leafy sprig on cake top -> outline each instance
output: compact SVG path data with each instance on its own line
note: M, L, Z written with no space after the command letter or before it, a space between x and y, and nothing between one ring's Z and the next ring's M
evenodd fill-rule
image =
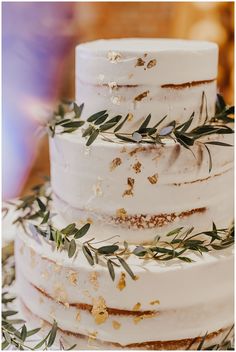
M227 106L222 96L217 95L216 110L215 116L209 118L208 114L206 96L203 91L202 98L202 102L200 108L200 116L202 120L204 114L204 122L197 127L191 129L194 118L194 112L186 122L179 124L174 120L164 126L167 115L162 118L158 123L152 124L152 117L150 113L135 131L128 133L122 132L132 115L129 113L124 117L121 115L110 117L107 110L103 110L93 114L86 120L81 120L81 115L83 110L84 104L79 106L74 102L60 104L57 111L53 115L47 125L47 129L50 136L53 137L57 134L71 133L82 128L82 137L86 138L86 145L89 146L96 140L99 135L106 140L112 142L144 143L160 145L165 145L167 139L171 139L193 153L192 148L196 142L200 143L206 150L209 156L209 173L212 168L212 160L209 146L214 145L227 147L232 145L216 140L202 142L202 138L214 134L223 135L233 133L233 130L227 124L233 121L232 116L234 113L234 106Z
M98 265L106 265L112 280L115 280L115 267L121 267L129 274L132 279L136 279L135 275L126 260L131 256L142 259L149 260L153 260L157 262L166 262L172 260L177 260L187 262L193 262L192 255L193 253L201 255L206 252L222 250L227 248L234 244L234 227L218 229L213 222L212 229L198 233L194 233L194 226L187 230L182 227L177 228L162 236L156 236L150 244L131 246L125 241L122 245L118 242L111 243L111 237L104 241L97 242L94 237L82 242L76 241L87 235L91 225L88 222L79 229L74 222L61 229L57 228L51 220L52 216L49 209L51 196L43 185L34 188L33 192L28 199L29 204L26 206L24 197L17 205L17 210L22 209L26 212L20 216L18 222L26 230L30 230L30 235L34 237L37 242L40 242L40 238L43 238L59 250L65 250L70 258L76 256L79 250L83 254L91 266ZM30 223L26 226L25 221L37 220L37 224ZM100 247L101 242L104 244Z

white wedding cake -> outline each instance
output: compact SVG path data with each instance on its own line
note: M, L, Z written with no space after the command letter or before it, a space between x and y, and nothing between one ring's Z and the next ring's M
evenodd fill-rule
M216 44L207 42L165 39L118 39L96 41L76 46L76 109L61 115L57 118L50 141L51 177L52 200L50 200L50 213L44 219L45 233L34 219L27 222L26 231L19 230L15 245L18 287L23 311L31 322L35 319L48 326L56 320L62 338L69 343L76 343L78 349L176 349L197 348L205 334L204 347L218 343L233 323L233 260L232 247L227 246L227 231L233 219L233 148L224 146L234 141L231 133L220 133L222 124L211 133L202 131L207 119L215 115L218 48ZM83 102L84 108L80 120L91 118L80 127L75 115ZM161 130L158 136L153 137L154 128ZM125 119L125 123L116 131L117 124ZM47 210L37 201L42 213ZM220 242L222 234L226 234L225 242ZM64 229L61 234L54 229ZM187 135L188 128L194 131ZM59 123L62 115L65 121ZM68 234L68 240L61 239Z

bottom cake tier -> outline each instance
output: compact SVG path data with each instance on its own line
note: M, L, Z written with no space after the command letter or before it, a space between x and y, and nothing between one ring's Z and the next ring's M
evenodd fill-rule
M67 345L77 344L76 349L143 349L162 350L197 349L203 337L207 334L204 344L205 347L220 342L233 323L233 256L231 247L225 250L198 255L192 254L192 263L178 261L174 260L167 263L162 263L151 260L145 260L131 256L126 260L135 275L133 279L120 267L115 269L116 276L113 282L110 276L106 265L98 264L91 266L80 249L73 258L69 258L66 252L56 250L53 245L43 238L34 238L22 232L16 237L15 248L18 292L24 314L30 322L40 322L46 329L55 320L58 325L60 335Z

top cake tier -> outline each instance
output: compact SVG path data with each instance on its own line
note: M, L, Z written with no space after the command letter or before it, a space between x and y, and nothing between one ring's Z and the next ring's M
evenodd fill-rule
M200 109L203 99L203 92L205 93L209 116L214 114L218 57L218 48L216 44L208 42L170 39L143 39L122 39L100 40L78 45L76 49L76 99L78 103L85 103L84 118L100 110L107 109L109 113L125 115L129 113L132 114L129 123L125 125L125 129L131 131L135 130L146 116L151 112L153 124L166 115L168 115L165 123L174 119L178 122L185 122L194 111L195 113L195 126L204 121L204 116L200 116Z

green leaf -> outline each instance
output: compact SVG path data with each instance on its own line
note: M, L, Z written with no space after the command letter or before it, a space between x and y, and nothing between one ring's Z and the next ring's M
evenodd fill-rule
M73 233L76 227L75 223L71 223L73 224L70 224L61 230L61 233L68 235L74 234Z
M188 262L189 263L193 261L193 260L187 257L178 256L178 259L182 260L180 261Z
M42 222L40 223L43 224L44 224L48 222L50 215L50 211L47 211L44 217L43 218Z
M180 125L177 127L175 128L179 130L180 130L181 133L186 132L188 130L192 123L194 116L194 112L193 112L189 119L184 123Z
M115 116L106 122L107 123L117 123L122 119L122 115L117 115Z
M85 136L91 135L91 134L95 129L93 126L89 126L89 127L85 129L82 135L82 137L87 137Z
M46 211L46 205L38 198L36 198L36 200L38 204L41 211L44 212Z
M56 321L54 319L54 322L51 330L49 336L47 346L50 347L52 346L55 341L56 336L58 328Z
M90 116L87 120L89 122L93 122L95 121L102 116L106 114L107 110L103 110L103 111L98 112Z
M194 139L190 137L186 134L185 133L181 133L175 130L175 132L174 133L176 138L179 143L185 147L187 146L188 147L193 145L194 143Z
M94 264L94 260L90 250L89 249L86 245L83 245L82 248L82 250L86 258L91 266L95 265Z
M114 267L111 260L109 259L108 258L107 264L108 270L111 277L114 282L115 276L115 274Z
M115 133L119 131L123 126L128 119L130 114L127 114L123 121L117 126L114 130Z
M80 118L84 107L84 103L82 103L79 107L74 101L73 105L73 109L76 115L76 118Z
M86 224L81 228L74 233L74 239L77 239L83 237L88 231L91 225L88 223Z
M184 227L180 227L178 228L177 228L171 231L166 234L167 237L175 235L179 233L183 228Z
M211 153L209 149L205 143L204 145L207 151L209 158L209 174L211 172L212 168L212 160Z
M108 116L108 114L104 114L106 115L103 115L97 119L94 123L95 125L99 125L105 122Z
M216 109L217 113L218 113L224 110L226 106L226 104L224 100L223 96L222 96L219 94L217 94L216 107Z
M197 348L197 350L202 350L204 344L206 340L208 333L207 331L206 333L202 338L202 339Z
M215 145L220 146L227 146L231 147L234 145L230 144L217 141L211 141L209 142L205 142L205 144Z
M98 249L98 253L101 254L112 254L119 249L119 246L117 245L106 245L108 246L103 246L99 248Z
M142 129L143 130L147 128L149 123L150 123L151 118L151 114L149 114L145 119L141 125L138 130L138 132L142 133Z
M71 347L64 349L67 351L72 350L78 345L76 344L72 345Z
M134 143L137 143L132 139L127 137L120 134L115 133L115 136L119 139L123 141Z
M87 142L86 141L86 146L89 146L95 141L99 134L99 130L97 128L90 136Z
M134 281L136 277L131 269L127 263L124 259L118 256L117 257L117 258L122 266L125 270L130 276Z
M230 106L230 107L226 109L225 113L228 115L234 114L234 106ZM231 118L232 122L234 122L233 119L232 120Z
M2 311L2 315L5 319L6 318L9 316L16 315L18 312L14 310L9 310L7 311Z
M22 327L20 337L23 342L24 342L27 336L27 329L25 325L25 323Z
M11 344L6 340L2 342L2 347L1 345L2 349L3 350L4 350Z
M100 127L99 126L100 132L103 132L112 128L118 123L114 122L106 122L106 123L102 125Z
M75 129L79 128L84 125L85 121L70 121L72 122L68 122L62 125L62 127L67 128L74 128L72 129L77 128Z
M73 238L70 242L69 246L68 253L69 258L72 258L74 255L76 251L76 243L74 239Z
M153 126L153 128L156 128L166 119L167 115L165 115L162 119Z
M30 330L27 332L27 337L29 337L38 333L41 329L42 328L38 328Z

